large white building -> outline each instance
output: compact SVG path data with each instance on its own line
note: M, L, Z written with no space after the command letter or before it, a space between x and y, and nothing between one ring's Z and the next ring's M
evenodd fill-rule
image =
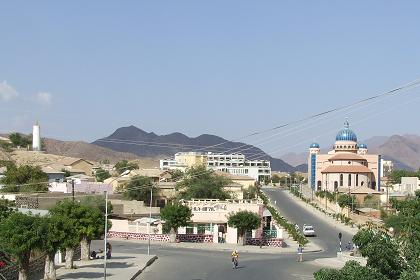
M247 161L244 154L228 154L214 153L184 152L176 153L174 159L168 159L160 160L160 168L163 170L167 170L176 169L184 171L189 167L199 165L205 165L209 169L226 172L235 175L245 175L253 178L257 181L262 181L266 178L271 178L271 169L269 161L261 160L257 160Z

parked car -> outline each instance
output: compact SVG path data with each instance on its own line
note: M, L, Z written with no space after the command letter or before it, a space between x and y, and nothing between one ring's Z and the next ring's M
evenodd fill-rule
M304 225L303 228L302 233L303 231L304 236L316 236L316 234L313 226L311 225Z

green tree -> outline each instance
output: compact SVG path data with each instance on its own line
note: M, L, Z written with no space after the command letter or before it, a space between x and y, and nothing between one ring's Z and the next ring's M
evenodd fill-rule
M15 211L12 207L14 206L13 202L10 201L6 199L0 199L0 222L4 219L6 218Z
M72 175L70 171L64 168L62 168L61 171L62 172L64 173L64 177L66 177L66 178L71 176Z
M246 188L243 192L243 198L246 199L255 199L257 197L258 191L257 187L253 186L249 186L247 190Z
M123 195L131 200L144 201L145 205L150 205L151 201L150 200L150 193L152 189L153 197L156 197L158 191L154 186L151 178L143 176L134 176L123 188Z
M315 280L359 280L357 279L364 280L387 280L388 278L373 268L360 266L360 264L354 261L348 261L342 269L338 270L336 269L332 269L324 268L314 273Z
M0 140L0 148L7 152L12 152L13 145L12 143Z
M3 192L44 192L48 191L48 175L42 171L42 170L39 166L23 165L18 167L13 164L13 165L8 166L3 178L0 179L0 183L6 185L0 190Z
M104 229L105 217L99 208L85 204L81 204L77 209L78 222L77 225L81 248L81 260L89 260L90 250L90 245L92 240L99 237L104 233Z
M388 176L391 181L395 183L401 183L401 177L416 177L420 178L420 170L416 171L418 172L413 171L403 170L393 170Z
M166 227L171 229L170 234L171 238L171 242L175 242L176 237L176 233L179 227L184 227L188 225L192 216L191 208L181 204L177 203L176 204L166 205L161 211L161 217L165 222L165 227Z
M414 271L420 271L420 191L417 191L415 196L410 197L403 201L394 201L393 206L398 212L394 215L390 215L385 221L385 225L389 228L393 227L394 237L399 243L399 247L407 263L408 269Z
M98 169L97 169L95 173L96 181L99 182L105 182L103 181L111 177L111 174L109 173L110 172L101 168L100 168Z
M261 218L256 214L252 212L248 211L240 211L233 214L229 215L228 220L228 225L232 227L237 228L239 236L239 244L245 245L245 243L244 236L247 231L250 231L259 227L261 223Z
M390 279L398 279L399 276L404 269L404 261L399 252L399 245L385 232L367 228L359 231L353 238L354 243L358 246L362 256L367 257L367 266L375 269Z
M19 280L26 280L28 277L30 254L32 250L41 248L42 239L44 238L40 231L40 224L41 226L40 218L36 216L32 216L24 214L18 212L14 212L8 217L0 222L0 248L5 252L12 256L15 260L19 270Z
M280 183L281 181L280 175L279 177L277 174L274 174L271 179L271 181L275 184Z
M346 194L340 194L337 199L337 203L338 203L340 207L349 207L353 210L356 206L356 199L354 195L353 196Z
M137 163L129 162L127 160L123 160L121 161L116 163L114 167L118 173L118 174L122 174L124 171L128 170L132 170L139 169L139 167Z
M56 224L56 226L62 230L64 234L63 234L60 246L60 249L65 250L65 260L66 262L65 267L69 269L73 268L74 247L78 245L81 239L79 232L80 228L79 227L79 215L80 211L78 208L80 207L80 203L65 199L65 200L58 202L50 211L52 218Z
M46 254L45 261L44 279L49 280L56 280L56 271L55 267L54 258L56 253L60 248L62 242L66 237L66 228L63 227L62 218L54 215L52 216L42 217L41 220L40 230L40 234L42 237L40 249Z
M188 200L193 198L198 199L219 199L224 200L232 197L230 195L225 189L232 181L225 177L220 175L215 174L215 172L211 170L207 170L206 166L198 166L196 167L192 167L187 170L182 180L176 184L176 190L179 191L179 198Z
M9 139L14 147L23 147L21 148L27 147L27 146L32 144L32 140L30 136L28 136L15 132L16 133L12 133L9 135Z
M177 169L172 169L174 170L169 170L169 172L171 175L171 180L174 182L176 182L183 178L184 174L182 171Z

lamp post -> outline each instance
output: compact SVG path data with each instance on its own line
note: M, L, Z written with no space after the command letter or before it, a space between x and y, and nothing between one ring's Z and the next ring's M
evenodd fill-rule
M106 190L104 191L105 197L105 213L104 238L104 280L106 280L107 258L107 232L108 228L107 224L108 210L108 191ZM111 186L112 183L119 178L126 175L130 173L130 170L127 170L125 171L117 177L110 181L108 185Z
M150 255L150 238L151 222L152 205L153 199L153 183L150 189L150 196L149 211L148 234L148 247L147 254Z

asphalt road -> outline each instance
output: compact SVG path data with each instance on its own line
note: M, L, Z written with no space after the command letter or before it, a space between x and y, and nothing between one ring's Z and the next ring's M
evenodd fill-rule
M176 248L153 244L150 252L158 256L158 260L150 267L145 270L136 280L191 280L254 279L261 280L280 279L284 280L295 279L302 280L313 279L313 273L321 268L305 262L301 263L296 262L296 254L285 253L277 255L267 254L241 253L238 246L240 255L239 264L239 269L233 271L229 252L207 251ZM338 248L338 228L324 221L292 200L282 190L264 189L272 199L277 201L277 205L283 216L300 225L311 224L315 227L318 235L314 240L318 244L324 247L325 251L318 253L309 253L304 255L304 260L309 261L318 258L335 256ZM145 244L120 241L114 241L112 243L114 252L125 252L147 253L147 248ZM343 232L343 241L351 240L351 236Z
M335 256L339 246L338 234L340 231L337 227L319 218L315 211L318 211L315 209L311 212L301 206L293 200L286 194L286 190L272 189L264 189L264 191L273 201L276 200L277 207L282 215L291 222L300 224L299 225L301 229L304 224L309 224L314 226L317 236L308 238L313 240L317 244L324 248L325 251L322 255L322 257L331 257ZM344 231L342 233L342 243L344 248L347 243L352 240L352 236Z

